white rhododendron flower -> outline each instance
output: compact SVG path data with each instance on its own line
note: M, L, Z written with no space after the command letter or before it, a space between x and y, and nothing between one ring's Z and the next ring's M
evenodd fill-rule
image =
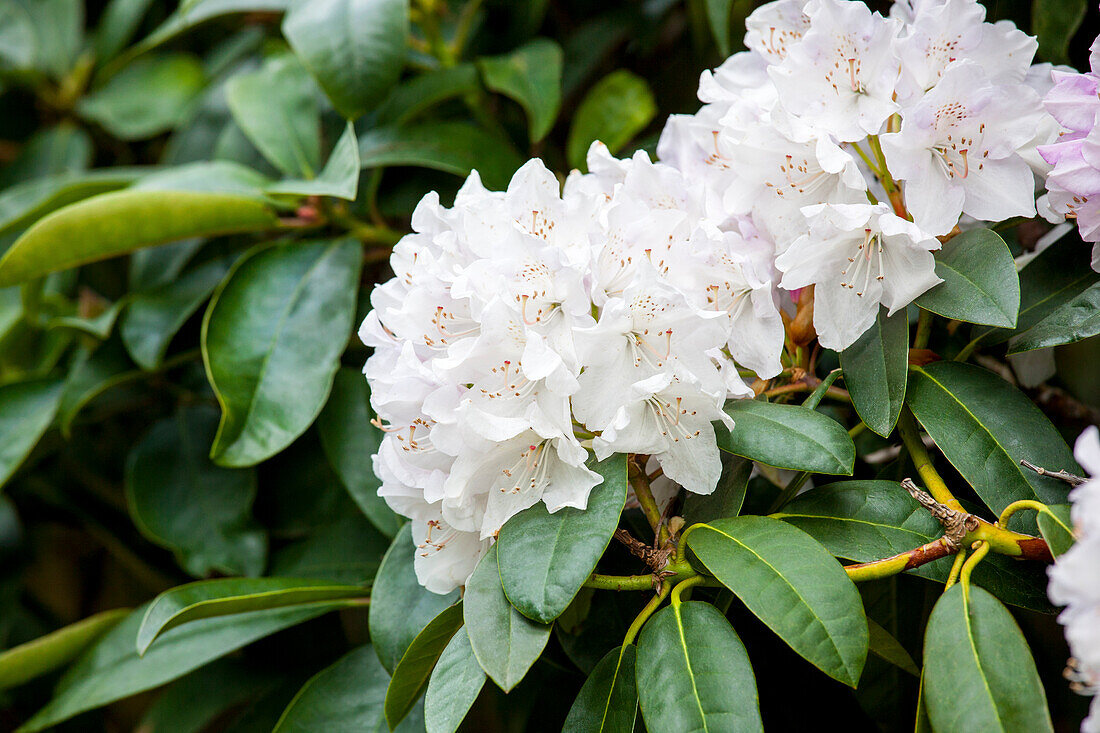
M1080 692L1095 695L1100 689L1100 565L1100 431L1093 425L1082 433L1075 446L1075 457L1092 478L1071 490L1072 514L1077 540L1073 546L1058 558L1056 564L1049 569L1050 583L1048 591L1052 602L1065 608L1059 617L1073 656L1071 665L1074 685ZM1100 696L1093 699L1088 718L1082 723L1082 733L1100 733Z

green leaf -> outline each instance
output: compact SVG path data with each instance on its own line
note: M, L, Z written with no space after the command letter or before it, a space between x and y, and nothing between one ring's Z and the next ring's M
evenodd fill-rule
M923 699L933 728L944 731L998 731L1028 733L1053 730L1043 689L1028 644L1009 612L994 598L980 588L970 587L968 598L962 583L947 591L936 604L926 627L924 653L925 666Z
M573 118L567 144L567 158L571 167L586 170L585 159L591 143L597 140L602 141L612 153L616 153L645 128L657 113L656 102L646 81L628 70L620 69L609 74L594 85L581 102Z
M128 62L132 58L168 41L206 21L230 14L283 12L290 4L292 0L196 0L193 2L181 3L180 7L148 36L117 60L116 64Z
M442 611L416 636L396 666L386 691L384 709L386 721L392 731L403 720L418 700L427 684L437 662L457 630L464 624L461 601Z
M465 628L459 628L440 656L430 677L425 695L425 713L426 733L455 733L484 686L486 675L478 663Z
M760 619L798 653L828 675L854 688L858 683L868 650L868 632L863 605L857 590L840 565L822 545L794 526L767 517L745 516L736 518L715 520L692 531L688 537L688 547L708 571L734 593Z
M416 547L412 538L411 524L407 523L397 535L383 559L372 589L372 601L369 613L369 627L371 639L380 661L387 670L393 670L420 631L441 612L457 600L457 592L441 595L429 592L418 582L413 566Z
M47 324L47 328L68 328L94 337L100 340L104 340L108 338L123 307L127 304L127 300L124 298L112 304L97 316L88 318L77 316L59 316L51 319Z
M134 641L147 609L144 605L134 611L87 650L65 674L59 682L52 700L19 730L23 733L31 733L48 728L81 713L162 685L252 642L286 628L302 623L332 610L333 605L313 605L308 607L279 608L199 620L167 632L142 658L138 656Z
M126 187L139 178L145 171L141 169L119 167L73 173L62 173L16 184L0 193L0 234L6 234L28 226L49 213L92 196Z
M638 705L638 697L635 672L637 648L630 644L611 650L598 664L586 680L572 706L563 727L563 733L631 733L634 728Z
M756 682L751 663L741 641L727 620L711 605L696 601L689 601L660 610L643 628L637 649L636 680L639 701L646 728L655 731L706 731L721 732L764 731L759 711Z
M40 379L14 383L0 386L0 487L7 482L34 447L50 425L58 409L64 385L59 379Z
M1043 319L1026 331L1010 340L1008 354L1024 352L1036 349L1072 343L1100 334L1100 282L1093 284L1078 295L1059 306Z
M1031 7L1031 29L1038 41L1038 56L1046 61L1058 64L1069 64L1069 44L1081 25L1086 15L1087 7L1085 0L1036 0Z
M176 333L207 299L229 270L229 264L223 260L212 260L196 267L178 278L144 292L133 293L120 322L119 335L130 357L144 370L153 370L160 366L169 345Z
M292 55L270 58L259 71L235 75L226 85L226 98L235 121L248 139L276 167L290 177L314 178L320 166L320 118L313 82L306 71Z
M908 319L904 308L892 317L887 317L885 309L881 307L876 322L859 339L839 355L846 385L856 410L863 422L874 432L884 437L889 436L897 422L905 396L909 347L908 340Z
M369 405L369 389L366 379L360 371L341 367L336 375L329 399L317 420L318 434L326 457L357 506L379 531L391 538L397 534L404 520L391 510L377 492L381 485L373 470L372 457L378 450L381 440L381 430L371 423L372 414Z
M83 350L75 359L66 380L64 390L57 413L57 419L63 436L68 440L71 436L73 422L80 412L99 396L114 387L132 380L141 373L134 369L118 339L112 339L91 350Z
M872 619L868 617L869 645L869 650L881 658L918 678L920 673L911 656L894 636Z
M129 613L131 609L115 609L102 612L0 653L0 690L12 688L60 668L74 659L92 643Z
M384 700L389 677L385 669L380 664L370 644L356 648L311 678L301 689L286 708L272 733L347 733L386 730L383 712Z
M830 417L801 406L774 404L756 400L735 400L726 404L725 411L734 419L735 425L732 431L718 430L718 445L723 450L775 467L819 473L849 475L853 472L855 453L854 443L844 428Z
M274 212L263 203L252 198L233 194L183 191L131 190L101 194L53 212L30 227L12 246L0 261L0 287L15 284L53 272L104 259L145 247L191 237L270 229L278 223Z
M498 567L497 548L494 544L483 556L468 581L463 599L465 624L475 656L482 668L501 689L508 692L520 682L537 659L548 641L551 627L531 620L510 605L502 587Z
M20 3L29 21L29 29L33 39L29 44L33 49L33 68L48 74L59 81L67 75L75 63L83 43L84 13L84 3L79 0L35 0L28 2L24 0ZM28 26L20 21L18 31L24 33L28 32Z
M471 63L462 63L455 66L434 70L414 76L395 87L377 109L375 114L378 125L401 125L440 102L466 95L479 89L479 81L476 66Z
M222 419L210 453L221 466L251 466L281 451L308 428L325 404L343 351L351 332L362 257L359 242L349 238L328 241L298 242L273 246L259 246L239 260L213 296L202 323L202 347L208 377L222 407Z
M507 140L465 122L451 121L429 121L405 126L376 128L363 134L359 141L360 163L365 168L392 166L411 166L433 169L464 177L476 168L485 185L494 190L505 188L513 173L524 162Z
M194 671L169 685L145 711L135 728L143 733L202 733L212 728L221 719L235 717L234 713L280 683L281 675L274 669L231 658L216 661Z
M1056 558L1068 550L1074 543L1076 539L1070 504L1059 504L1047 506L1053 516L1045 512L1040 512L1037 516L1038 527L1043 537L1047 542L1052 554Z
M564 508L550 514L544 503L540 502L509 519L499 531L497 550L501 581L509 602L527 617L542 623L550 623L566 609L591 573L607 547L617 527L626 499L628 485L626 454L617 454L592 466L604 480L590 492L586 509Z
M181 567L193 576L203 577L215 572L230 574L258 575L263 571L267 554L267 537L252 518L251 510L256 494L256 476L253 470L223 468L212 463L208 456L208 446L215 432L218 420L217 411L206 405L181 407L174 416L157 422L131 451L127 461L125 485L128 509L135 525L149 541L173 551Z
M511 98L520 104L527 113L530 139L533 143L542 140L550 131L556 119L561 102L561 82L563 55L560 46L552 40L542 38L531 41L506 55L478 59L478 65L487 88Z
M722 463L722 473L715 491L709 495L703 495L688 493L684 503L683 515L686 527L698 523L704 523L714 519L736 516L740 513L746 494L749 480L753 467L752 461L724 452L720 455Z
M266 193L308 196L327 196L350 200L355 200L360 172L360 162L357 142L353 125L349 122L330 155L322 171L314 180L284 180L266 188Z
M324 90L338 111L348 119L355 119L382 100L399 79L406 58L409 29L409 0L300 0L293 3L283 22L282 30L290 45Z
M51 127L40 128L24 142L16 158L6 165L0 173L0 188L5 188L26 181L51 176L79 174L91 165L94 152L90 134L70 121L64 121Z
M154 289L176 280L190 261L204 245L204 240L197 238L135 251L130 256L128 272L128 283L131 291L146 291Z
M944 281L916 299L917 305L945 317L980 324L1003 327L1015 327L1021 301L1020 283L1013 257L1007 245L999 235L989 229L977 229L965 232L949 240L936 255L936 274Z
M708 21L719 51L723 57L730 56L730 13L735 0L706 0L705 5Z
M114 136L123 140L143 140L171 130L184 119L195 100L206 84L206 76L200 61L191 54L173 53L141 58L126 66L101 87L80 100L76 108L80 116L99 125Z
M175 627L203 619L285 607L323 605L334 608L346 605L337 602L362 600L368 592L360 586L333 584L293 578L264 577L260 578L223 578L195 582L173 588L158 595L148 606L136 635L136 650L139 655L144 655L153 643Z
M96 57L101 62L107 60L119 53L132 39L149 8L154 0L110 0L104 9L96 29L93 41Z
M215 160L194 162L172 167L163 167L144 177L133 186L131 190L188 191L235 193L245 195L264 202L263 189L270 184L266 176L244 165L228 160Z
M348 515L334 523L315 530L306 538L282 548L273 556L269 574L290 577L304 577L319 578L341 583L367 584L374 578L379 568L380 561L387 547L388 538L381 534L363 517L350 508Z
M0 4L0 68L7 67L22 70L30 69L34 64L37 50L33 20L27 9L15 0L8 0Z
M1072 453L1057 430L1031 400L1000 378L980 367L954 362L937 362L911 369L907 400L914 414L945 456L971 485L989 508L998 514L1009 504L1020 499L1036 499L1045 503L1062 503L1066 495L1065 485L1056 479L1039 475L1023 467L1019 460L1025 459L1039 465L1078 471Z

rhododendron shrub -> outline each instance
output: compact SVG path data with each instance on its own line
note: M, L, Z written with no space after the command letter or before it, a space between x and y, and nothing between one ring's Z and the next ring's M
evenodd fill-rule
M974 0L575 3L388 0L0 2L0 102L8 113L0 149L0 728L180 731L765 731L836 725L859 730L1100 731L1100 529L1097 352L1100 332L1100 107L1096 7L1035 2L1029 18Z

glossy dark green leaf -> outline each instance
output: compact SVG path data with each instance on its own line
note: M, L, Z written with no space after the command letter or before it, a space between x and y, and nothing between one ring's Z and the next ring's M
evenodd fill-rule
M968 598L962 584L950 588L938 601L929 619L925 634L924 656L925 664L923 701L934 729L945 731L998 731L1028 733L1053 731L1045 695L1027 642L1010 614L996 599L980 588L971 587Z
M462 607L460 602L445 609L430 622L414 639L394 669L385 697L384 710L386 721L392 731L403 720L423 693L437 662L457 630L463 625Z
M527 617L542 623L550 623L566 609L591 573L610 542L625 504L628 484L626 454L617 454L591 467L603 477L603 482L591 490L586 509L564 508L550 514L544 503L540 502L509 519L498 533L497 551L501 582L509 602Z
M1031 7L1031 30L1038 40L1038 56L1045 61L1060 64L1070 64L1069 51L1069 44L1085 18L1088 5L1085 0L1036 0Z
M183 191L131 190L101 194L53 212L30 227L12 246L0 261L0 287L14 284L60 270L122 254L140 248L191 237L270 229L276 225L277 219L273 211L260 201L236 194Z
M891 433L898 419L905 395L908 360L908 319L904 309L889 318L881 307L876 321L859 339L840 354L845 384L852 398L853 405L863 422L874 432L885 437Z
M717 609L706 603L691 601L665 608L653 616L643 628L637 649L636 672L637 690L642 713L647 729L655 731L709 731L713 733L742 733L748 731L763 731L755 679L751 663L740 639L728 622Z
M914 676L919 676L920 672L910 655L896 638L880 625L872 619L868 617L869 645L869 651Z
M730 15L734 0L706 0L705 5L708 23L714 36L717 47L722 56L730 56Z
M918 297L916 302L919 306L945 317L980 324L1003 327L1015 327L1020 306L1020 284L1012 254L999 234L987 229L977 229L962 233L948 241L936 255L936 274L945 281Z
M766 517L745 516L716 520L692 531L688 537L688 546L705 568L735 594L760 619L798 653L828 675L854 688L858 682L868 651L868 633L865 615L859 593L840 565L822 545L794 526Z
M0 386L0 487L8 481L48 428L58 409L63 390L63 384L61 380L51 378L20 382Z
M503 189L523 160L508 141L465 122L449 121L433 121L410 124L406 126L377 128L364 133L359 140L360 161L364 168L391 166L409 166L429 168L464 177L472 170L477 170L486 186L492 189Z
M136 635L136 648L139 655L144 655L153 643L175 627L203 619L292 606L329 605L334 608L341 607L340 601L364 600L368 590L358 586L334 584L302 579L274 577L258 578L223 578L195 582L174 588L160 594L149 604Z
M52 700L19 730L25 733L44 730L81 713L162 685L252 642L288 627L302 623L332 610L333 606L315 604L311 606L271 609L198 620L167 632L142 658L138 656L134 641L147 607L138 608L84 652L60 680Z
M721 455L722 473L715 491L709 495L703 495L688 493L685 499L683 513L686 527L698 523L704 523L714 519L737 516L740 512L747 492L748 481L753 469L752 461L723 451Z
M0 193L0 233L12 232L29 225L51 212L90 197L127 187L148 171L142 169L118 167L82 172L61 173L16 184Z
M218 412L207 404L182 407L175 415L155 423L145 436L131 451L126 465L126 496L131 518L145 537L175 554L180 565L193 576L203 577L213 572L256 576L263 571L267 554L267 537L252 518L251 509L257 492L255 471L248 469L228 469L215 465L208 457L208 447L216 430Z
M1016 499L1037 499L1045 503L1065 502L1066 486L1057 479L1041 476L1023 467L1019 460L1025 459L1038 465L1078 472L1072 453L1057 430L1031 400L999 377L979 367L955 362L938 362L911 369L907 401L914 414L945 456L972 486L989 508L997 514Z
M353 507L349 507L347 516L333 523L314 530L305 538L281 548L273 555L269 574L287 577L303 577L318 578L341 583L369 584L375 576L388 544L388 538L377 531L366 519L355 512Z
M581 102L573 118L567 144L567 158L571 167L586 170L585 160L590 144L597 140L603 142L612 153L616 153L647 126L656 114L657 108L652 92L644 79L624 69L620 69L603 78L592 87Z
M336 374L329 399L317 420L317 429L325 455L351 497L375 527L389 538L396 535L404 520L392 511L377 492L382 482L374 475L372 457L377 451L381 441L381 430L371 423L372 415L369 404L369 387L363 374L357 370L342 368Z
M266 191L273 194L288 194L304 196L327 196L349 200L355 200L360 172L360 162L357 142L353 125L349 122L332 151L324 167L316 178L311 180L285 180L268 187Z
M638 705L638 695L636 685L636 663L637 649L632 644L612 650L602 659L586 680L572 706L563 727L563 733L631 733L634 728Z
M386 731L383 709L389 675L379 662L370 644L352 650L330 666L320 671L305 684L286 708L272 733L314 733L318 731L329 733L358 733L362 731Z
M429 622L458 598L457 592L441 595L429 592L419 584L414 569L415 545L412 538L411 525L407 523L395 537L383 560L372 588L372 601L369 614L369 626L371 639L379 659L386 670L393 670L417 635Z
M399 78L406 58L409 29L409 0L307 0L293 3L283 22L283 34L341 114L350 119L355 119L382 100Z
M548 134L556 119L561 100L562 49L552 40L539 38L532 41L506 55L482 58L477 62L485 84L490 90L506 95L520 104L527 113L530 139L533 143L541 140Z
M718 430L718 444L721 449L774 467L828 474L852 475L855 457L855 449L851 438L841 425L827 416L801 406L774 404L756 400L736 400L728 403L725 410L733 418L735 425L732 431Z
M64 391L58 408L57 419L63 435L68 439L71 435L73 423L80 412L102 394L115 387L134 380L140 374L129 360L118 339L112 339L91 350L85 350L77 354L66 380Z
M425 713L426 733L455 733L462 721L477 698L487 678L477 661L465 628L459 628L439 658L429 680L425 694Z
M206 76L199 59L189 54L174 53L148 56L137 59L108 80L106 84L80 100L76 109L83 118L97 124L118 138L125 140L139 140L149 138L167 131L179 124L206 84Z
M282 450L310 426L324 405L352 327L362 255L358 241L348 239L256 247L238 262L212 298L203 322L202 345L208 376L222 407L222 420L210 454L218 464L229 466L251 466Z
M60 668L74 659L92 643L120 621L129 613L131 609L116 609L99 613L38 638L0 653L0 690L11 688Z
M137 250L129 256L128 283L131 291L149 291L176 280L203 245L205 240L194 238L160 246Z
M1059 306L1043 319L1026 331L1010 340L1008 350L1009 354L1072 343L1100 334L1100 283L1095 283L1078 295Z
M233 193L245 195L260 201L266 201L262 192L270 183L265 175L239 163L227 160L193 162L177 166L163 167L143 177L135 183L131 190L186 191Z
M280 683L280 673L274 669L231 658L216 661L194 671L172 683L147 708L135 728L143 733L202 733L214 727L223 716L227 719L235 717L234 711L252 702Z
M1052 555L1056 558L1068 550L1074 543L1076 539L1070 504L1056 504L1047 507L1054 516L1041 511L1037 516L1037 524L1042 535L1049 545Z
M497 548L495 544L485 553L468 581L463 599L465 624L474 653L483 670L503 691L508 692L520 682L537 659L548 641L551 627L531 620L512 607L502 587L498 567Z
M196 0L192 2L184 3L148 36L126 53L120 60L126 61L134 56L145 52L168 41L200 24L226 15L257 12L283 12L290 4L291 0Z
M413 76L395 87L377 109L375 113L378 125L401 125L424 111L441 102L475 92L480 88L477 70L473 63L463 63L452 67L435 70Z

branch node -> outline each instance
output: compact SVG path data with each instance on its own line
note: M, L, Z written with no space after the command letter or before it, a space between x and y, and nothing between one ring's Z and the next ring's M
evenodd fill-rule
M955 510L937 501L929 494L921 489L909 478L904 478L900 485L937 520L945 528L945 534L941 539L950 550L954 551L958 550L967 532L976 530L980 525L979 518L968 513Z
M1086 478L1069 473L1063 469L1056 472L1045 469L1026 460L1021 460L1020 464L1041 476L1047 476L1064 481L1072 486L1077 486L1086 482Z

